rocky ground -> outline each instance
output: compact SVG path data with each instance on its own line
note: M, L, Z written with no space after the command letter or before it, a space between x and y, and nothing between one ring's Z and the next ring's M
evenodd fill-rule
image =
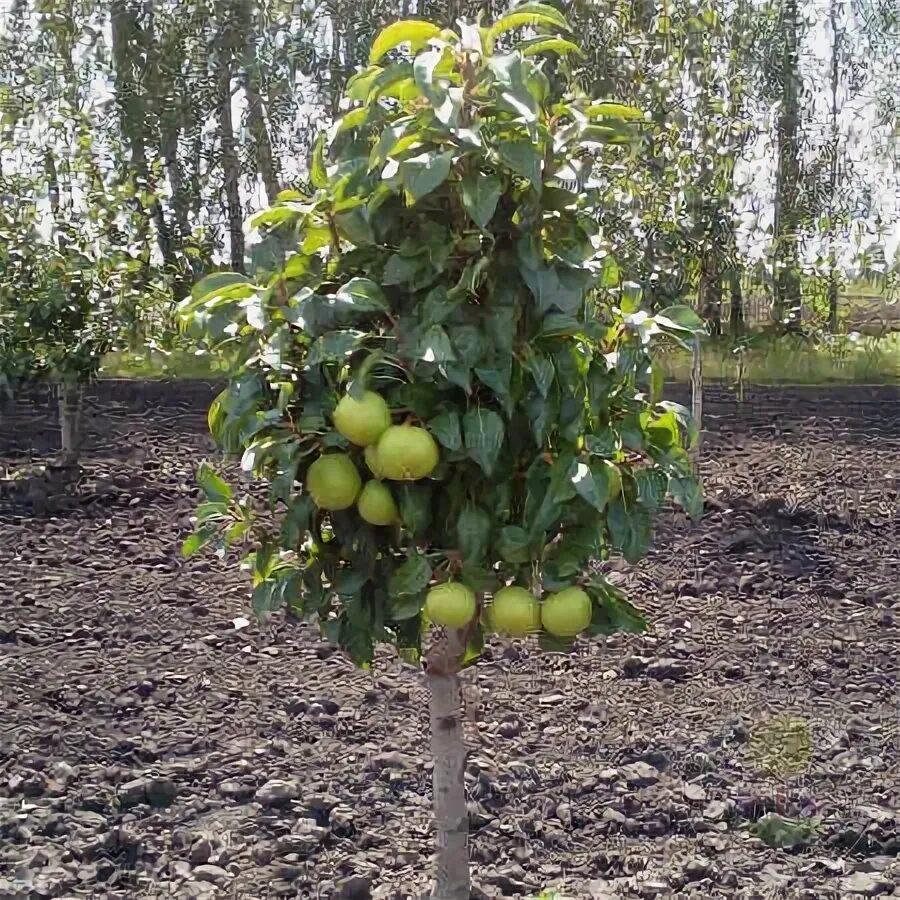
M897 390L843 389L751 392L740 410L724 391L708 398L704 474L709 501L706 516L695 528L671 514L661 525L657 548L637 570L610 567L654 623L650 633L585 644L571 657L542 656L532 644L495 644L468 680L470 760L468 773L474 876L482 897L530 897L549 887L576 898L838 898L900 895L900 738L898 734L900 413ZM204 426L211 387L104 383L89 397L84 477L64 503L20 479L0 481L0 897L238 897L403 898L420 896L427 882L431 843L426 701L418 673L385 653L373 673L357 672L308 628L250 621L243 576L214 555L183 561L178 551L196 500L191 477L197 458L211 452ZM0 462L12 472L52 448L55 424L44 397L2 408Z

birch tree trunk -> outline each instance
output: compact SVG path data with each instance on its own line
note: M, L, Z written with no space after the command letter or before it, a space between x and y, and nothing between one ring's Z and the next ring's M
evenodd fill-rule
M57 394L62 446L61 461L66 467L72 467L78 464L80 456L82 437L81 427L83 395L83 385L69 382L63 382L58 385Z
M698 433L697 442L691 452L694 474L698 476L700 455L702 447L703 411L703 374L702 345L699 337L695 337L693 348L693 355L691 377L691 411Z
M466 636L462 631L447 631L428 654L426 676L430 697L430 720L433 763L433 803L436 833L435 880L430 900L469 900L471 888L468 855L468 814L466 806L464 774L467 754L464 736L461 687L458 669L465 648Z

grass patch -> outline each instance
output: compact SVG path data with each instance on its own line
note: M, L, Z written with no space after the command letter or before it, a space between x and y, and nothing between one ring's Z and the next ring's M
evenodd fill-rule
M832 345L816 347L790 337L765 343L743 352L743 379L745 383L808 385L831 384L895 384L900 382L900 332L881 338L865 338L855 341L845 337L836 339ZM704 380L737 383L740 365L739 355L732 351L730 344L707 341L703 351ZM686 383L690 380L692 360L688 352L678 349L665 352L658 357L667 380Z
M217 357L207 353L200 354L183 350L176 350L166 353L154 350L148 350L141 352L117 352L108 354L104 359L99 377L120 378L130 378L142 380L213 380L225 377L228 373L228 364L223 362Z

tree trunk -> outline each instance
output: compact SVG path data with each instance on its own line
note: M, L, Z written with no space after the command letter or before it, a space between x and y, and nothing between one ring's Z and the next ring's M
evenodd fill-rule
M83 385L69 382L63 382L58 385L57 393L61 435L61 461L65 466L70 467L77 465L80 457L82 434L81 429L83 394Z
M458 631L448 631L428 655L426 676L430 694L430 719L433 762L433 801L436 835L435 881L430 900L469 900L471 890L468 855L468 814L466 804L464 775L467 755L463 731L461 689L458 668L465 646L465 635Z
M263 105L255 70L256 62L255 60L246 73L245 86L248 106L247 111L249 127L254 139L256 161L269 204L273 206L280 191L278 171L264 114Z
M840 143L838 95L840 76L840 57L843 31L838 25L838 10L836 0L831 0L830 11L830 22L833 40L831 76L831 118L832 140L829 180L829 283L828 287L829 303L829 330L833 334L838 332L838 300L839 296L837 263L834 249L836 228L834 219L835 215L838 175L838 154Z
M225 25L226 34L221 42L218 69L219 117L219 132L223 178L223 185L226 201L226 210L230 243L230 265L233 271L244 272L245 241L243 231L243 210L240 195L240 163L236 148L232 113L231 70L231 45L228 33L232 31L231 23Z
M691 390L691 413L698 431L698 436L696 444L691 453L692 462L695 475L698 474L700 454L702 449L703 419L703 371L702 344L699 337L695 337L692 353Z
M801 170L799 146L800 100L799 65L799 23L798 0L785 0L782 22L784 45L782 57L782 88L781 105L777 125L778 154L776 180L775 215L775 255L773 317L780 328L795 329L801 324L801 287L799 267L800 213L799 207Z
M743 297L741 279L741 271L737 268L732 268L729 272L730 306L730 314L729 325L732 338L737 339L741 337L744 332L745 327Z

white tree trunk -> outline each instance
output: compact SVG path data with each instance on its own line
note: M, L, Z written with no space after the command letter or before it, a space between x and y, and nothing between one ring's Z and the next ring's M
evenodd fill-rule
M702 345L699 337L694 340L693 351L693 359L691 375L691 411L698 434L697 441L691 455L695 474L698 474L700 453L702 445L703 413L703 380Z
M82 435L81 430L83 385L63 382L58 387L58 404L61 434L62 451L61 459L64 464L71 466L77 464L80 456Z
M461 687L457 667L466 643L460 631L448 634L428 656L427 680L430 693L430 719L433 762L433 803L436 832L435 881L431 900L469 900L471 890L468 854L468 816L465 793L466 746L464 737Z

